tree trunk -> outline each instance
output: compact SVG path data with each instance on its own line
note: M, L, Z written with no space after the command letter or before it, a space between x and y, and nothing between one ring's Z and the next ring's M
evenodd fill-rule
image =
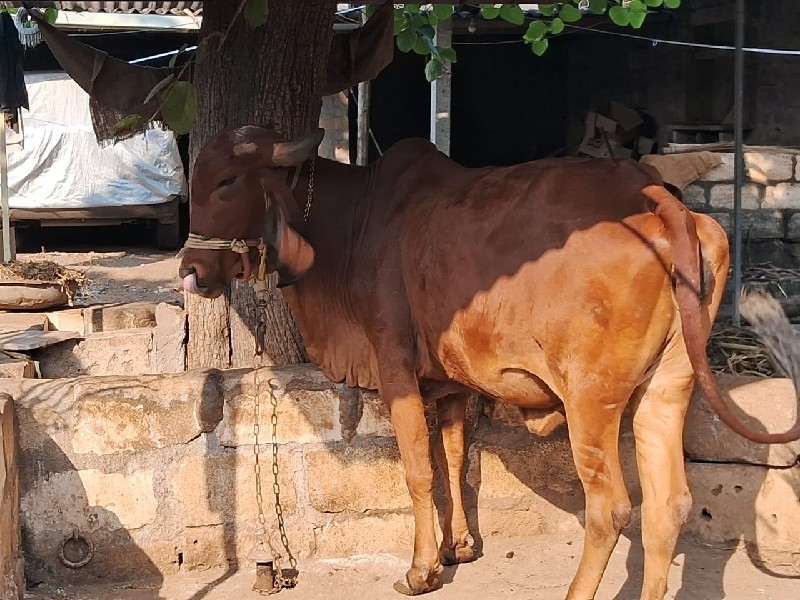
M207 0L204 4L200 57L194 74L198 96L198 118L192 133L190 149L192 166L199 150L208 139L221 129L229 125L252 123L271 123L280 134L292 139L306 133L319 122L321 103L320 93L326 71L327 60L333 33L333 20L336 4L333 0L268 0L268 18L266 24L256 28L249 27L241 13L233 19L242 0ZM187 295L186 306L189 317L188 366L221 368L252 366L255 345L254 336L256 317L254 293L248 284L234 282L225 296L213 301ZM266 317L267 332L265 364L290 364L305 361L305 352L293 318L273 280ZM224 34L233 20L229 33Z

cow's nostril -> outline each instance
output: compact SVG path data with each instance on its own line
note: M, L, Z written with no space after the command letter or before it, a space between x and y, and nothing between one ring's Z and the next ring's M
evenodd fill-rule
M188 267L180 267L179 270L179 275L181 279L185 278L185 277L194 273L196 273L196 269L194 267L190 266Z

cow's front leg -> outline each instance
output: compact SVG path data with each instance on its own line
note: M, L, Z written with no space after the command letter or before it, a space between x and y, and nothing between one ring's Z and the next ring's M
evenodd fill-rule
M469 393L460 393L447 396L437 401L437 408L439 431L438 443L435 448L435 456L437 464L442 475L447 498L445 514L442 524L443 537L440 549L440 556L443 563L448 565L472 561L474 557L473 545L474 541L469 531L463 504L463 496L461 482L464 460L465 443L464 438L464 427Z
M405 470L407 484L411 497L415 522L414 552L411 566L406 575L406 582L395 582L395 590L408 595L417 595L434 589L439 585L438 577L442 570L439 558L434 526L433 473L430 454L428 432L423 404L416 378L411 371L398 375L397 371L390 374L381 373L381 396L388 405L391 419Z

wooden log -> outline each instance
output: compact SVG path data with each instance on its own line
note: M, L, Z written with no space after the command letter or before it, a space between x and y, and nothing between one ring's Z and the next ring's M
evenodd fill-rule
M25 592L22 557L20 550L19 483L17 464L18 429L13 400L8 394L0 394L0 597L4 600L22 600Z

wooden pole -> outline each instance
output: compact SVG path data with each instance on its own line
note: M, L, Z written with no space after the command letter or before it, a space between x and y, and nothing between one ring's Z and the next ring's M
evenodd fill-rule
M6 116L5 112L0 111L0 115L2 115L2 123L0 129L0 204L2 212L2 216L3 262L8 262L12 260L12 255L11 244L12 238L10 224L7 172L6 124Z
M356 164L360 166L366 166L369 161L369 148L370 144L369 125L369 112L371 100L371 82L367 81L358 84L357 140L357 149Z
M451 122L450 118L451 106L451 73L444 73L440 78L431 82L430 139L443 154L450 155L450 128ZM451 20L447 19L436 24L434 43L441 47L451 47L452 31Z
M8 394L0 394L0 597L4 600L22 600L25 592L23 565L20 549L19 492L19 476L17 464L18 440L18 426L15 413L13 400Z

